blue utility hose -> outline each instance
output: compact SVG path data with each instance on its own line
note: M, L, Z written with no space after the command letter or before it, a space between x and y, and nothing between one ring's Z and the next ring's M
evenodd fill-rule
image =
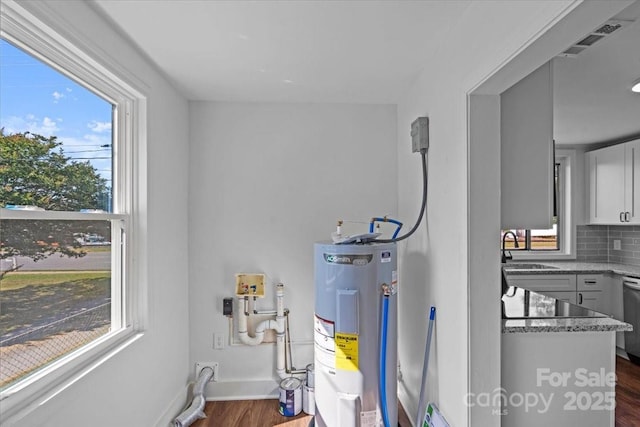
M372 233L374 232L374 226L375 222L388 222L396 225L397 227L393 234L392 239L395 239L399 233L403 225L400 221L391 218L383 217L375 217L370 221L369 232Z
M381 337L379 363L379 390L383 422L384 427L391 427L389 420L387 403L386 382L386 355L387 337L388 315L389 295L383 295L382 309Z

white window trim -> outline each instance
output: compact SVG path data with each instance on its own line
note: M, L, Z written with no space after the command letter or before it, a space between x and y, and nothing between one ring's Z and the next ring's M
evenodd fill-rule
M117 106L114 121L114 137L118 142L114 156L114 182L120 187L114 192L121 197L114 200L114 214L94 214L0 210L0 218L59 219L124 220L126 224L126 242L122 242L126 265L119 271L124 283L120 288L126 297L124 318L126 322L120 329L109 333L56 361L4 390L0 394L3 422L10 424L16 422L33 410L58 394L141 337L148 320L147 292L148 292L145 225L146 221L146 109L147 103L145 95L131 84L132 79L106 55L100 56L99 49L90 49L80 35L70 36L68 27L61 17L48 16L56 25L49 26L12 0L3 0L0 4L0 36L35 56L62 73L84 82L96 93ZM64 29L64 38L51 27ZM76 46L82 46L90 55Z
M511 252L514 260L548 260L575 259L576 253L576 230L574 218L574 187L576 180L576 166L576 150L560 149L556 149L556 161L561 163L565 172L558 202L560 204L563 215L560 225L559 232L561 236L560 245L560 249L556 251L545 251L541 250L535 251L517 251L515 250Z

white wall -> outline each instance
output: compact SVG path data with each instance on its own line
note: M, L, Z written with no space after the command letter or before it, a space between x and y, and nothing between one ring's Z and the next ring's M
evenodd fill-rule
M499 212L494 205L482 206L483 200L470 190L486 188L486 203L493 204L499 202L499 174L491 173L491 169L499 170L498 146L488 138L496 130L481 128L482 135L470 138L467 95L478 85L513 58L575 5L571 1L559 2L477 2L471 4L457 25L453 26L441 51L398 105L398 135L418 116L429 115L431 125L429 159L429 187L428 228L402 246L400 271L405 283L401 295L399 351L403 373L402 402L410 413L414 413L417 403L426 329L414 326L424 324L430 304L437 307L436 330L432 344L427 397L437 402L451 425L462 426L469 425L498 426L501 418L490 408L468 408L464 401L467 392L491 392L500 386L499 243L485 237L493 232L498 236ZM531 49L526 61L512 61L494 81L495 85L486 93L495 96L539 66L562 49L566 40L556 41L555 46L547 46L547 51ZM418 191L419 169L414 166L405 142L399 136L399 215L405 215L416 210L415 195ZM496 109L496 100L489 98L483 104L490 109ZM485 117L500 117L490 110L470 120ZM486 230L468 230L469 224ZM469 150L470 144L486 144ZM484 149L497 155L486 157ZM569 33L569 40L579 35Z
M20 426L119 426L124 427L166 425L185 405L185 389L190 373L188 359L188 290L187 249L187 206L188 108L186 100L116 32L84 2L70 1L43 2L35 1L20 4L62 33L73 38L89 53L96 53L108 59L107 67L137 78L147 86L139 89L148 96L148 123L147 164L135 172L149 185L142 204L148 219L141 225L141 243L146 247L148 287L148 321L144 336L41 404L19 421Z
M259 303L262 309L275 308L273 284L282 281L285 286L285 306L290 308L292 340L307 343L293 346L294 361L299 369L313 361L313 242L321 240L329 240L337 219L367 221L373 216L388 214L395 217L397 210L396 108L388 105L268 104L191 102L190 107L191 132L190 181L190 356L192 361L217 361L220 365L220 382L209 386L207 396L213 399L263 397L278 388L274 380L274 344L257 347L236 346L218 350L212 349L212 333L224 334L228 340L228 320L222 314L222 298L234 295L235 273L265 272L268 279L267 297ZM368 232L368 224L346 225L353 231ZM402 219L413 220L415 212Z

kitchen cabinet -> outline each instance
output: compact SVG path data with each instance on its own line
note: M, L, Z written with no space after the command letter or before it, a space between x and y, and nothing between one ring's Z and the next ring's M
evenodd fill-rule
M640 139L599 149L586 153L586 162L589 175L588 179L589 193L589 223L594 224L640 224Z
M613 315L611 292L611 280L609 276L602 274L532 274L530 275L507 275L507 281L510 286L515 286L533 291L594 310L607 315Z
M609 299L610 282L606 276L599 274L597 275L577 275L576 284L576 304L605 314L612 315L612 309L610 305Z
M553 124L553 92L551 63L547 63L504 92L500 95L501 133L501 223L502 229L548 229L552 227L554 175Z
M532 274L530 275L507 275L507 281L509 285L534 291L545 295L576 304L576 274Z

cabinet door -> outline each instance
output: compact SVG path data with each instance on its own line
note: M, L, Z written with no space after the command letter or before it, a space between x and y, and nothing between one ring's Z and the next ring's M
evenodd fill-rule
M606 299L603 291L581 291L577 293L577 305L585 307L596 311L605 314L609 314L604 312L606 308Z
M566 291L575 293L576 289L576 274L533 274L531 275L507 275L507 281L509 285L545 294L549 291Z
M610 287L610 278L602 274L577 274L577 291L593 291L597 290L602 291Z
M558 300L565 301L575 305L577 300L576 299L576 291L541 291L540 294L554 298Z
M589 215L590 223L597 224L619 224L624 221L625 203L625 148L623 144L604 148L587 153L589 172Z
M625 208L626 222L633 224L640 224L640 139L625 143Z
M553 91L551 63L547 63L508 89L500 95L501 133L501 215L502 229L520 228L529 229L547 229L552 227L554 170L553 135Z

